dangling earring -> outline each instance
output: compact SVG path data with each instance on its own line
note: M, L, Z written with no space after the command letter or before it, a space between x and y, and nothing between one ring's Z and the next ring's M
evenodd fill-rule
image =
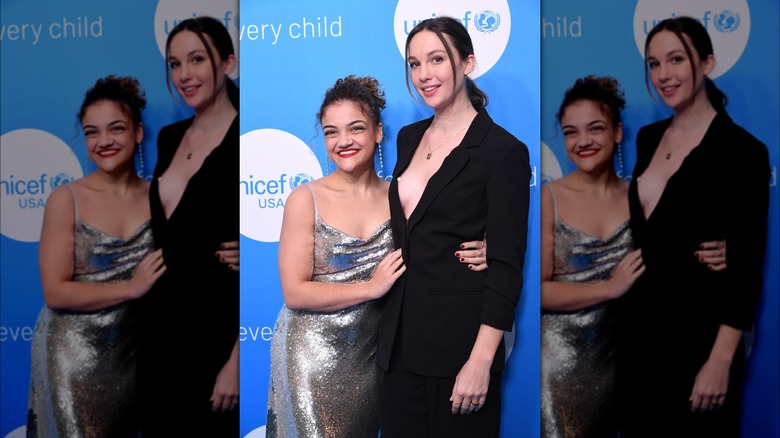
M326 147L325 159L326 161L326 176L330 174L330 160L327 151L327 145Z
M382 178L384 179L386 175L384 171L383 156L382 150L381 143L377 142L377 148L379 159L380 172L377 174Z
M619 171L618 175L621 179L625 180L624 169L623 159L622 146L622 142L617 143L618 159Z
M145 179L145 175L144 170L145 170L144 163L143 148L141 144L137 144L137 150L139 161L139 166L137 174L141 179Z

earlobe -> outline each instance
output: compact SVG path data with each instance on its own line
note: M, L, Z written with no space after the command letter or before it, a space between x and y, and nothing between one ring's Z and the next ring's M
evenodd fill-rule
M615 137L616 143L621 143L623 138L622 125L622 123L618 123L615 130Z
M464 74L467 75L471 74L474 70L476 65L476 60L474 55L469 55L465 60L466 65L464 70Z
M224 62L224 67L223 71L225 75L230 75L234 70L236 66L236 59L235 55L229 55L227 59Z
M141 143L144 137L143 127L143 123L139 123L136 130L136 143L139 144Z
M704 65L703 74L708 75L714 70L716 63L716 59L715 61L714 55L708 55L706 59L703 61Z

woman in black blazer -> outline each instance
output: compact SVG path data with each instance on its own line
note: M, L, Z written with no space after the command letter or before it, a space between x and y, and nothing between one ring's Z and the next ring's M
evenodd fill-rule
M526 243L530 170L527 147L492 120L486 111L487 97L468 76L476 62L470 36L457 20L442 16L422 21L409 34L406 42L407 76L425 103L434 109L433 117L402 128L398 135L398 160L389 192L392 227L397 247L401 247L407 270L389 292L380 328L378 355L379 419L383 436L482 436L499 436L501 372L505 361L503 333L511 329L522 285L522 274ZM490 239L489 270L481 272L465 270L450 256L451 248L467 240L477 240Z

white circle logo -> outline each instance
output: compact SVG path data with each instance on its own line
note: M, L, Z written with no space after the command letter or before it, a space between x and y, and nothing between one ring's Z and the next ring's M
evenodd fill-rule
M240 224L241 234L254 240L265 242L278 242L286 199L292 189L303 183L322 177L322 170L318 160L310 148L302 141L293 135L284 131L273 129L258 129L241 135L240 179Z
M555 154L549 146L543 141L541 143L541 169L542 173L541 182L543 184L547 182L561 178L563 174L561 166Z
M401 57L405 57L405 49L407 34L419 23L425 19L445 15L456 19L462 23L469 33L473 42L477 64L475 69L469 76L475 79L490 70L500 59L508 43L511 29L511 17L507 0L489 0L478 2L478 7L474 7L476 2L463 0L435 0L423 2L416 0L399 0L396 9L394 19L394 34Z
M262 426L257 428L249 432L244 438L265 438L266 436L266 426L264 425Z
M0 136L0 192L2 209L0 213L0 233L12 239L25 242L35 242L39 240L45 204L50 193L59 185L83 176L82 169L78 159L71 148L59 138L47 132L34 129L23 129L10 132Z
M507 332L504 332L505 352L505 363L508 362L510 356L514 348L515 341L516 337L516 327L514 323L513 323L511 331Z
M718 77L728 71L740 58L747 44L750 32L750 14L746 0L691 0L683 2L676 0L639 0L634 13L634 37L640 56L644 57L644 48L646 37L652 28L663 19L678 16L689 16L700 22L707 30L713 44L716 65L709 77L713 79Z
M154 22L155 37L161 54L165 58L165 48L168 35L175 26L185 19L201 16L210 16L223 23L230 34L237 57L236 67L230 75L231 79L237 79L239 74L238 56L239 50L239 28L238 1L184 0L159 0L155 13Z

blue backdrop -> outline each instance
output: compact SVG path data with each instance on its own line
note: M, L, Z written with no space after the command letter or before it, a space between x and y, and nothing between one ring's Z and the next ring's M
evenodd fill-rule
M361 1L321 2L304 0L293 2L241 2L242 101L241 122L242 231L241 380L242 435L262 436L266 419L270 340L275 319L283 301L278 276L277 253L283 203L292 186L328 173L324 145L314 119L326 89L338 78L351 74L375 76L386 89L387 107L384 112L383 175L390 175L395 164L395 135L402 126L432 115L426 106L415 103L404 84L404 59L398 46L417 21L442 13L461 19L474 39L479 75L475 82L492 98L488 110L495 121L528 145L535 174L539 166L539 5L537 1L390 1L367 3ZM503 437L539 436L539 337L538 190L533 176L530 227L525 270L526 281L518 311L512 351L504 378ZM490 27L480 14L494 18Z
M684 2L669 0L610 1L596 0L573 2L562 0L543 0L541 26L542 42L542 153L543 181L559 177L573 167L567 160L560 131L555 116L565 91L578 78L588 74L611 75L623 85L627 102L623 117L624 176L630 176L635 160L635 136L641 126L672 115L668 109L651 98L645 87L643 57L638 47L643 45L646 34L655 22L672 15L691 15L703 23L712 37L718 66L713 76L716 83L729 97L728 112L734 120L766 144L769 149L771 170L768 246L764 271L765 283L757 317L754 348L749 359L749 372L744 391L743 432L746 437L780 437L778 414L780 393L778 352L780 325L778 294L778 200L777 175L779 142L778 137L779 71L778 2L774 0L691 0ZM741 169L734 169L734 184L739 184Z
M44 205L48 195L57 185L88 173L93 169L87 159L83 136L76 116L86 91L98 78L111 74L135 76L146 90L147 108L143 114L145 138L142 145L144 158L143 176L149 178L156 160L156 135L162 126L191 115L191 110L173 99L166 88L164 59L161 50L168 32L179 20L203 14L223 19L238 45L238 0L141 0L133 2L90 0L57 1L53 0L3 0L0 6L0 92L2 99L0 106L0 198L2 214L0 244L0 394L0 436L22 436L26 418L30 360L30 343L36 318L43 304L38 268L38 242ZM169 334L173 337L188 335L185 326L180 333Z

